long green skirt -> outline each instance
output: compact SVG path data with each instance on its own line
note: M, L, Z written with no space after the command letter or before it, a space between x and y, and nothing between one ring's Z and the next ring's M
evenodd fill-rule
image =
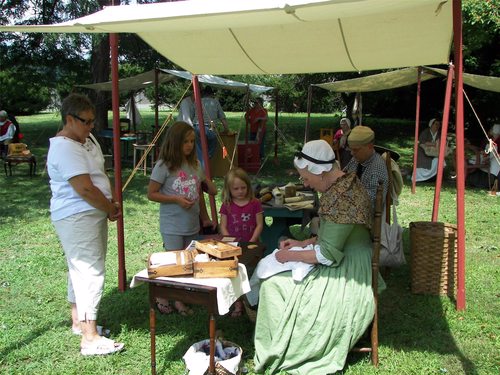
M255 336L255 371L273 374L284 371L290 374L311 375L323 375L333 373L343 368L349 351L363 334L373 319L375 306L371 286L371 243L367 231L360 226L355 226L343 247L344 258L337 267L319 265L301 282L294 281L290 272L280 273L262 282L260 294Z

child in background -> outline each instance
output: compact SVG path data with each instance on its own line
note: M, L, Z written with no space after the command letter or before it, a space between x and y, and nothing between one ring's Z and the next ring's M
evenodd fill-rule
M192 240L196 238L200 230L200 207L201 183L206 183L208 193L214 195L218 192L214 183L206 178L197 160L195 148L195 133L193 127L181 120L173 124L167 132L160 150L159 159L153 169L148 188L148 199L160 203L160 230L165 250L177 250L186 248ZM158 310L162 313L167 314L174 311L167 300L158 297L157 302ZM192 310L179 301L175 301L174 307L182 315L192 315Z
M220 228L221 234L236 237L237 241L248 242L258 242L263 228L263 210L260 201L255 198L252 190L250 180L246 172L240 168L236 168L230 170L225 177L222 195L222 205L220 211L221 216ZM241 300L237 300L233 306L231 317L238 317L242 315L243 311L243 304Z

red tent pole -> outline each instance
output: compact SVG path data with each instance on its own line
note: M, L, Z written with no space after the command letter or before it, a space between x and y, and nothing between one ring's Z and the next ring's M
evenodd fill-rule
M450 63L447 78L447 83L446 88L443 114L441 131L440 140L440 147L439 151L438 162L434 200L432 216L432 221L436 222L438 218L439 203L441 186L442 186L442 180L444 165L445 150L447 141L447 134L451 97L453 80L454 70L453 64Z
M278 131L277 129L279 125L278 124L278 100L279 94L278 96L278 91L276 88L275 93L275 123L274 136L275 140L274 157L274 161L275 165L279 165L278 152Z
M453 0L453 24L455 64L455 95L456 117L456 153L457 177L456 181L457 185L457 228L458 232L457 243L457 289L456 310L464 310L466 305L465 294L465 214L464 205L465 187L464 144L464 120L463 97L463 82L462 27L461 0Z
M312 102L312 85L309 85L308 91L307 102L307 114L304 139L304 144L308 142L309 138L310 126L310 118Z
M415 194L416 188L416 180L417 158L418 150L419 144L418 146L419 133L420 111L420 105L421 83L421 78L422 68L418 66L417 73L417 91L416 106L415 129L414 153L413 160L412 186L412 191L411 189L412 194Z
M193 89L195 101L195 106L198 119L198 123L200 134L203 158L204 162L205 172L206 177L211 180L211 174L209 160L208 148L203 116L203 112L201 100L200 88L198 79L198 75L193 75L192 78ZM214 195L209 195L210 204L211 210L212 221L217 223L217 215L215 199Z
M113 123L113 137L114 165L115 173L114 177L115 183L115 200L121 204L123 214L122 181L120 140L121 134L120 135L119 92L118 57L118 34L110 34L111 71L112 75L112 101ZM117 219L118 257L118 289L122 292L126 290L126 274L125 261L124 238L124 222L123 215Z

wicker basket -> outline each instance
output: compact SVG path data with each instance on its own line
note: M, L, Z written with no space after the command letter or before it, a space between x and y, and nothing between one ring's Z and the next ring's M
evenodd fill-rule
M411 292L417 294L425 294L454 296L456 291L457 259L457 229L456 225L438 222L411 222L410 227L411 269Z

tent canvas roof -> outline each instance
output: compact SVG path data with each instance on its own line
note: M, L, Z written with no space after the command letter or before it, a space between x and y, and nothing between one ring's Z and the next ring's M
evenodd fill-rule
M452 1L432 0L293 0L242 0L238 1L218 0L210 1L193 0L188 1L148 4L112 6L85 17L54 25L26 26L0 26L0 31L71 33L136 33L155 50L184 69L197 74L275 74L359 71L448 63L452 38Z
M198 78L199 82L210 85L222 87L226 89L241 90L248 90L252 92L260 94L273 89L273 87L261 86L262 85L249 84L211 75L199 75ZM124 91L139 90L154 84L155 76L155 70L151 70L131 77L124 78L119 80L119 90ZM158 69L158 83L168 82L179 78L188 80L192 80L192 75L190 72L166 69ZM106 91L112 91L112 81L111 81L92 84L78 85L76 86L95 90Z
M357 78L312 85L331 91L338 92L364 92L379 91L397 88L417 83L417 68L413 67ZM489 91L500 92L500 77L494 77L463 73L463 80L464 84L480 89ZM421 77L421 82L441 76L447 77L447 71L442 69L435 68L423 67L423 71Z

